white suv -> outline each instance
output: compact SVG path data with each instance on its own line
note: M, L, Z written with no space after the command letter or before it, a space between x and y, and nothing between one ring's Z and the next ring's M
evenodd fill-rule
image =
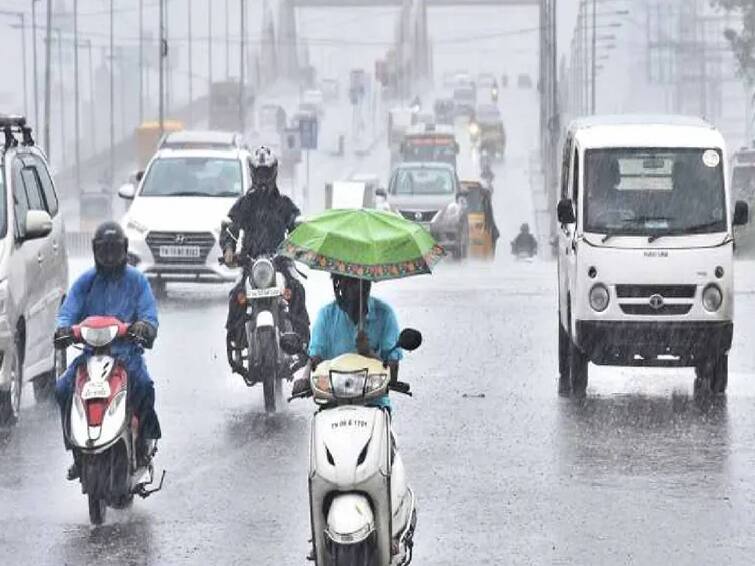
M236 280L239 272L219 264L217 259L222 255L218 242L221 223L237 199L248 191L251 185L248 151L243 148L230 147L221 149L162 149L157 152L143 174L136 174L140 186L124 185L119 191L120 197L134 200L122 221L129 241L129 263L148 275L157 296L164 295L167 282L173 281L194 282L219 282Z
M68 272L64 228L58 200L45 155L35 146L24 118L0 116L0 195L0 425L12 424L18 417L23 381L33 381L35 396L38 400L52 395L56 377L66 366L64 354L56 355L53 343L57 312L67 288Z

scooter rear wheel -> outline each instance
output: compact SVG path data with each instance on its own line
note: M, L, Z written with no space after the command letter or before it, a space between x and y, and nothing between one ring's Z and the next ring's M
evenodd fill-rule
M97 526L102 525L105 521L107 506L105 501L90 494L89 493L88 498L89 515L91 524Z

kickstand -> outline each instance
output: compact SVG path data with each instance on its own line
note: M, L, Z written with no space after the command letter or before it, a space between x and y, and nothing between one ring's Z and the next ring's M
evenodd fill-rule
M159 484L156 488L148 489L143 486L145 485L140 485L136 492L136 494L145 499L152 494L161 490L163 486L164 479L166 474L166 470L163 470Z

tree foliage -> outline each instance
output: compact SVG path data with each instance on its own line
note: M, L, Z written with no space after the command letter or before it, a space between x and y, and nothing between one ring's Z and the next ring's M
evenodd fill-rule
M731 47L737 62L740 75L750 84L755 84L755 0L711 0L711 4L715 7L724 9L729 12L741 15L742 19L742 27L738 30L730 28L726 29L724 34Z

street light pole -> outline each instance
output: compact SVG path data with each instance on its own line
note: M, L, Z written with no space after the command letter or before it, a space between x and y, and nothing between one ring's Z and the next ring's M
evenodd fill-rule
M159 0L159 39L158 43L159 47L159 115L159 124L161 135L164 131L165 107L165 71L164 67L167 48L167 43L165 37L165 21L164 23L165 11L164 0Z
M596 111L596 59L597 29L597 0L592 0L592 6L593 10L592 15L592 35L591 58L591 114L594 115Z
M115 59L114 46L114 0L109 0L109 53L110 59L109 92L110 122L109 126L110 144L109 154L110 168L110 184L112 185L115 173L114 171L115 159L115 105L114 70Z
M75 161L76 183L77 191L81 192L80 149L80 106L79 79L78 32L78 0L74 0L73 5L74 51L74 113L75 125L74 129L75 135Z
M34 76L33 80L34 100L34 104L35 120L34 127L38 130L40 126L39 118L39 105L38 82L38 72L37 49L37 36L36 3L40 0L32 0L32 34L33 68L33 72Z
M213 70L213 56L212 47L213 39L212 16L212 0L208 0L208 114L211 125L212 121L212 117L211 113L212 109L212 104L211 100L212 94Z
M239 103L239 121L242 135L246 133L245 120L245 110L244 106L245 92L245 35L246 31L245 20L245 0L240 0L240 29L241 35L240 48Z
M193 58L192 49L193 45L192 28L192 8L193 0L188 0L187 12L188 22L188 64L189 82L188 86L189 106L189 124L193 124Z
M139 80L139 117L140 125L144 120L144 52L144 17L143 19L144 0L139 0L139 71L140 75Z
M92 48L92 40L88 38L85 42L88 49L89 81L89 97L91 112L89 121L90 125L90 132L92 151L93 156L96 152L96 121L93 114L94 112L94 72Z
M63 165L67 163L66 150L66 139L65 116L65 93L62 50L62 37L60 27L53 28L57 36L58 60L58 68L60 107L61 147L61 153Z
M45 112L44 139L45 149L49 160L52 153L50 141L51 91L51 55L52 11L52 0L47 0L46 28L45 65L45 103L44 114Z
M226 80L230 79L230 41L229 18L229 0L225 0L225 36L226 58Z

